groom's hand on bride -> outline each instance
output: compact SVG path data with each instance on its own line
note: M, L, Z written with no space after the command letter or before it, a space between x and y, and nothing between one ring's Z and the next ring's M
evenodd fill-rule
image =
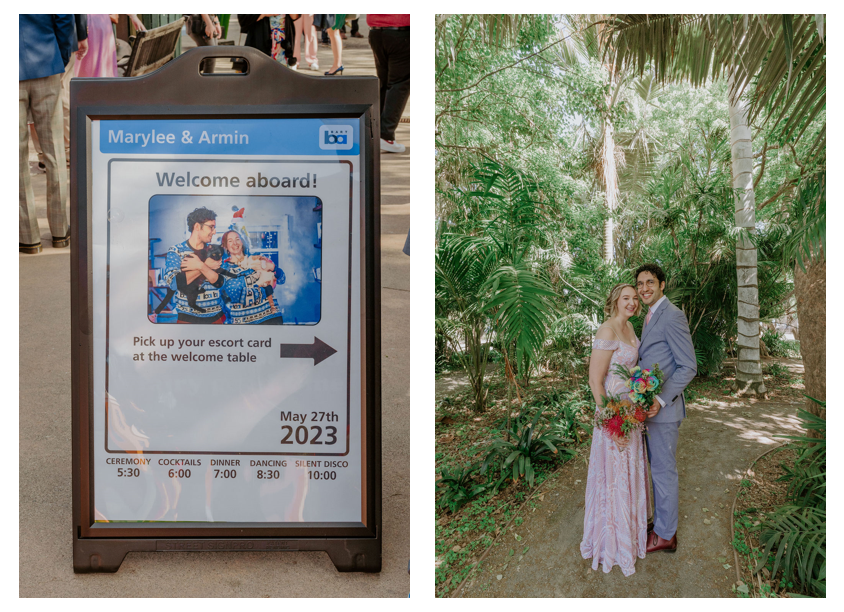
M646 413L647 418L651 418L655 417L658 413L661 407L661 405L658 400L655 399L653 404L650 408Z

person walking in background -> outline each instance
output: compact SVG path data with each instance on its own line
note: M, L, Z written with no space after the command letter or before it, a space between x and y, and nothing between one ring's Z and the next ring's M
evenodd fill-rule
M87 30L87 15L81 14L74 14L74 32L71 56L61 80L64 130L64 141L66 164L70 165L70 112L69 84L73 74L77 58L83 58L88 51ZM43 154L30 111L27 118L32 144L38 155L38 169L42 174L46 168L43 158Z
M117 77L118 73L116 53L116 45L110 16L106 14L88 14L87 18L88 34L88 53L81 58L77 58L73 77Z
M327 36L331 46L333 58L333 62L330 70L323 73L327 76L342 75L344 69L342 61L342 41L340 37L339 29L344 24L346 15L344 14L314 14L314 27L318 30L322 30L324 39Z
M317 56L317 44L316 31L313 24L314 18L314 14L302 14L299 18L294 20L296 37L294 43L294 56L297 60L297 64L304 62L311 71L319 71L319 66ZM304 45L304 60L302 60L302 44Z
M219 38L222 36L222 31L217 14L191 14L188 19L187 26L187 30L190 38L196 43L197 47L208 46L216 46ZM210 58L203 61L200 69L204 73L213 73L215 69L216 59Z
M284 14L277 14L269 17L270 21L271 37L272 44L271 49L271 56L274 60L282 63L286 63L284 56L285 34L285 30L284 26L285 18ZM295 70L297 68L295 65L291 67Z
M87 15L83 14L76 14L74 17L75 26L74 37L71 56L61 80L62 86L62 99L64 126L64 143L67 163L69 166L70 160L70 98L69 93L70 81L73 76L76 62L86 56L88 49Z
M347 14L345 22L339 28L341 39L345 40L347 39L346 32L346 25L349 24L351 29L351 36L354 38L364 38L359 32L359 23L357 14Z
M272 38L270 18L275 15L265 14L256 15L254 14L238 14L237 18L242 33L246 33L245 46L255 48L267 55L271 57L272 53Z
M271 25L271 36L272 42L271 57L280 63L287 66L293 70L298 70L298 59L295 54L296 47L298 46L298 39L296 39L296 29L294 23L302 15L290 14L277 14L269 17Z
M42 250L29 169L29 132L27 128L27 113L31 113L42 149L47 181L48 220L53 239L53 247L61 248L69 245L69 227L66 204L67 196L67 172L63 139L63 121L61 95L61 80L72 53L74 26L74 15L21 15L19 17L19 252L34 254Z
M395 133L410 92L410 15L367 14L367 23L370 27L369 40L374 57L376 69L380 82L380 103L381 125L380 146L382 152L401 153L406 150L406 146L395 142Z
M351 30L350 34L352 38L364 38L362 34L360 34L359 29L359 19L356 15L355 18L350 20L350 24ZM340 30L342 36L341 37L345 39L345 24Z

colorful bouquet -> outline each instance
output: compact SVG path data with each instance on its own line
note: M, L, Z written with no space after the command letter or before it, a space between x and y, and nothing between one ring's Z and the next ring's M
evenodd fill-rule
M629 438L630 432L642 428L645 417L645 412L640 406L636 405L628 399L622 399L617 396L610 395L603 398L603 402L596 414L596 426L600 428L618 443L625 445Z
M620 364L616 364L614 369L617 374L626 381L626 385L630 390L628 397L633 404L647 411L653 405L656 395L660 391L665 380L665 375L660 369L658 364L654 365L653 369L642 369L638 365L631 369L627 368Z

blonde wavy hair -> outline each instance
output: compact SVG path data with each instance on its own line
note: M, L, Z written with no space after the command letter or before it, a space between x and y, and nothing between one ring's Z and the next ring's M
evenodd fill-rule
M637 308L633 315L636 316L640 314L642 309L641 301L638 300L638 293L633 285L625 283L620 283L613 287L609 295L606 300L604 308L605 320L609 320L617 314L618 309L617 304L623 290L623 289L628 287L634 290L637 296Z

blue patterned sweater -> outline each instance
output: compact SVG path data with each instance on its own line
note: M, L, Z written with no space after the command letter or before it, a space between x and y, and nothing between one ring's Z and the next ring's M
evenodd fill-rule
M213 320L218 318L223 310L223 305L219 287L223 284L225 276L219 275L218 280L213 284L205 280L200 287L201 292L197 301L197 306L204 308L206 312L200 312L189 305L186 296L181 292L176 290L171 303L178 315L201 319ZM187 240L170 248L166 256L163 278L164 282L175 289L174 279L181 270L181 262L188 254L195 254L204 260L205 256L194 250Z
M268 296L267 287L257 287L258 272L240 267L227 258L223 262L222 268L237 275L237 279L226 277L222 288L227 324L256 324L282 315L275 297ZM277 266L273 272L277 280L277 287L285 282L284 272ZM271 312L274 306L277 312Z

